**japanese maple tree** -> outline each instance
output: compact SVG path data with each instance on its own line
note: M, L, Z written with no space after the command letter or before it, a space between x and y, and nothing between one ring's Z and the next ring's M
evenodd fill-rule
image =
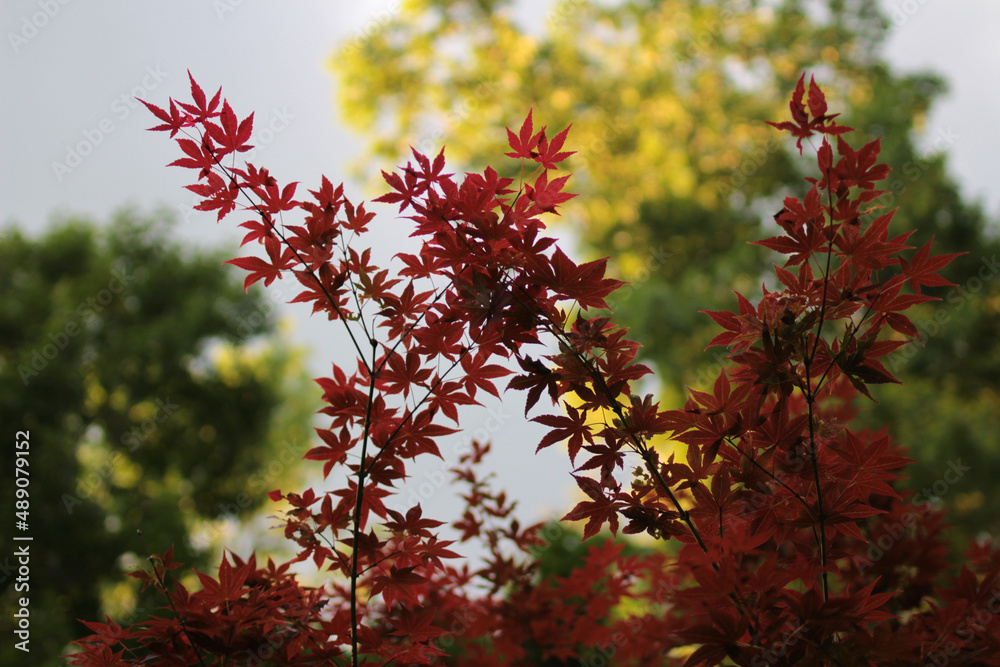
M542 213L558 213L569 174L556 176L570 128L551 136L529 114L517 132L508 129L509 157L522 162L521 179L504 178L491 168L459 177L446 173L444 155L421 155L394 173L383 173L389 191L375 201L398 205L421 249L397 255L393 267L376 266L365 243L374 215L324 178L308 193L236 158L249 149L253 115L240 119L218 92L210 98L191 78L191 101L147 106L186 155L172 164L197 171L198 209L238 217L254 253L230 261L247 272L246 285L294 279L302 289L294 300L346 328L357 362L318 379L329 424L303 458L321 463L330 488L269 494L284 505L284 531L299 555L280 565L227 553L215 574L197 573L200 587L191 592L169 573L178 567L170 549L134 576L163 592L165 613L127 627L89 621L73 665L375 664L798 665L999 665L1000 553L991 542L972 544L958 573L948 569L941 514L906 498L894 487L909 459L888 433L851 429L857 400L872 400L871 385L897 381L878 359L919 337L906 308L935 298L921 290L951 284L938 274L955 255L932 256L929 241L915 251L908 234L890 234L893 212L879 209L877 185L889 171L878 163L879 140L854 149L816 83L802 76L791 98L791 121L771 123L815 151L817 170L802 198L788 197L774 219L779 235L756 243L787 257L757 303L737 293L735 310L706 313L723 329L709 344L727 347L730 362L709 391L693 391L683 408L667 409L632 388L650 370L634 361L639 346L614 324L605 299L623 283L605 276L605 260L578 264L543 235ZM419 505L395 512L385 501L402 490L414 459L441 455L437 442L459 429L459 406L478 404L481 392L500 396L499 379L512 375L506 388L527 392L527 409L547 430L538 449L565 442L582 498L562 519L580 522L593 544L583 562L566 576L538 578L531 548L545 544L540 525L522 527L513 516L513 501L482 472L491 444L473 442L453 472L466 506L451 522L461 542L477 541L489 555L479 567L461 556L462 545L439 537L444 522L425 516ZM603 529L678 544L641 556L624 556L622 542L598 537ZM328 582L319 589L300 585L289 566L310 561ZM685 445L683 461L661 453L669 441Z

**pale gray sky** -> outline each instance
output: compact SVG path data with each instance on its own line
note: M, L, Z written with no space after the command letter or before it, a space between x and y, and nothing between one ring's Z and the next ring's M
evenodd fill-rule
M347 179L343 167L362 145L339 124L334 103L334 81L323 65L338 42L378 23L379 12L392 11L394 1L353 2L230 0L174 0L170 2L39 0L4 0L0 15L3 36L0 76L0 223L14 221L31 230L43 229L54 212L81 213L103 222L121 205L131 202L147 210L157 202L188 213L180 233L193 243L236 243L241 236L232 224L215 225L214 215L189 213L191 196L181 187L191 181L186 170L164 168L179 152L164 134L143 131L154 121L130 99L137 94L162 105L170 97L187 99L187 68L211 92L220 85L240 116L255 110L259 158L281 182L299 180L312 187L323 172L335 183ZM887 49L891 61L903 69L931 68L948 77L952 90L927 121L928 132L949 131L959 137L951 151L951 165L966 194L983 200L991 213L1000 209L1000 194L994 186L1000 141L995 124L1000 101L1000 5L992 0L887 0L886 5L898 19ZM499 408L504 421L493 434L498 450L517 450L494 458L502 485L527 504L525 518L538 519L565 506L563 499L572 486L565 454L554 447L530 459L542 431L523 422L521 396L511 394ZM297 323L296 337L312 346L312 373L329 373L329 360L343 347L340 332L307 317L307 308L285 308ZM543 17L550 2L521 2L522 14L528 19ZM470 430L498 423L484 411L469 417ZM435 492L433 515L446 518L441 496ZM414 484L421 485L423 472L416 472Z

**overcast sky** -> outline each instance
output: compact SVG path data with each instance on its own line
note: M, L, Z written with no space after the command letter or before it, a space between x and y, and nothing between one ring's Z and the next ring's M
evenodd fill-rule
M153 119L131 99L137 94L163 106L169 96L186 100L188 87L185 70L190 69L207 91L221 85L240 117L254 111L258 157L281 182L298 180L313 188L322 172L336 183L347 178L343 167L362 147L337 120L334 81L324 64L339 42L377 24L379 13L393 8L392 0L364 2L225 0L175 0L168 2L37 0L4 0L0 15L4 38L0 76L0 220L36 231L44 228L55 213L80 214L105 222L114 210L129 202L147 210L159 203L182 213L181 235L193 242L236 244L241 234L230 224L215 225L214 215L190 214L191 195L181 188L191 180L186 170L163 167L179 155L165 134L144 132ZM889 59L902 70L931 68L947 77L952 90L928 118L927 133L949 132L958 139L951 150L952 171L968 196L981 199L990 213L1000 210L1000 195L994 185L1000 138L995 128L1000 99L1000 4L993 0L891 0L886 3L897 21L888 45ZM517 454L497 457L500 482L529 504L525 518L541 518L563 506L561 499L572 485L564 452L552 448L528 460L541 432L524 423L518 395L502 404L470 418L471 430L503 421L493 432L498 448L514 448ZM327 324L308 320L305 307L285 310L297 322L296 338L312 346L311 372L329 374L329 361L340 341ZM528 21L543 17L549 1L521 3L521 15Z

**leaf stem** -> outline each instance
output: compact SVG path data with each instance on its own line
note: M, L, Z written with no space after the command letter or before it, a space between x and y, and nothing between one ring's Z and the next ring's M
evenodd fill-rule
M371 424L371 416L375 387L376 375L369 375L369 389L364 426L364 432L362 441L361 458L358 471L358 483L353 522L353 539L351 561L350 601L352 652L352 666L357 667L359 658L358 649L357 594L360 528L362 507L364 499L364 484L366 473L365 467ZM377 342L371 338L372 354L372 365L375 365L375 354L377 350Z

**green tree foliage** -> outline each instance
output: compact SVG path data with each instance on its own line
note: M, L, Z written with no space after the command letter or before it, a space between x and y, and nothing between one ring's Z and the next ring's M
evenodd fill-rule
M894 73L879 51L890 25L874 0L828 2L724 0L712 2L689 0L564 0L551 5L544 26L519 23L511 0L411 0L388 21L382 20L337 50L330 62L339 80L339 102L344 118L369 139L357 173L372 174L406 156L411 145L425 152L447 144L450 162L477 168L503 148L488 128L516 125L526 105L559 129L572 121L574 190L589 192L564 208L589 253L614 256L620 277L635 285L612 306L644 346L645 357L659 366L667 400L680 399L685 384L703 388L717 359L700 345L710 337L711 321L696 310L718 310L733 303L732 289L751 294L764 280L757 269L768 251L746 244L774 226L772 219L795 181L801 162L794 144L779 143L764 120L784 115L780 108L805 69L843 97L829 100L832 107L851 110L839 120L858 129L867 140L883 137L883 158L893 169L884 206L900 208L893 225L926 234L910 239L920 246L934 233L936 253L978 249L949 266L947 274L959 287L931 290L943 300L919 309L927 346L908 358L889 359L906 385L869 410L871 423L889 423L894 434L912 445L921 463L913 468L912 487L930 489L967 533L999 527L1000 495L991 491L1000 471L1000 399L997 395L1000 353L995 333L1000 325L999 245L978 206L965 202L947 171L944 152L962 137L960 128L926 127L926 112L946 87L937 75ZM942 476L951 463L971 469L949 483ZM926 409L929 394L938 408Z
M32 665L63 665L58 656L83 629L75 619L103 619L106 613L123 624L162 605L151 595L137 596L138 582L123 576L148 554L176 545L177 559L210 571L214 527L228 518L248 519L307 449L305 428L316 405L307 395L299 358L275 329L274 303L255 290L248 296L223 261L226 253L188 252L170 239L172 224L164 213L145 217L125 210L104 230L85 220L68 220L37 239L9 228L0 242L0 416L11 442L17 429L30 431L30 528L22 533L13 526L13 442L0 449L4 493L0 505L4 519L0 537L5 547L0 575L3 643L0 664L23 664L24 654L14 648L10 624L17 598L30 597ZM8 547L14 533L31 535L30 591L15 591L17 563Z

